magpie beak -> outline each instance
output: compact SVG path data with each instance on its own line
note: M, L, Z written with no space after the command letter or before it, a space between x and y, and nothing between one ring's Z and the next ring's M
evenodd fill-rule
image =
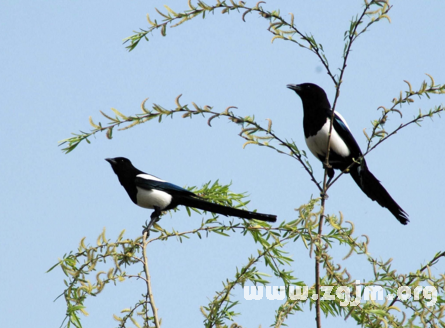
M111 165L116 164L116 160L112 158L106 158L105 160L111 164Z
M297 93L301 90L303 89L298 85L296 84L287 84L286 87L297 92Z
M371 199L389 210L397 219L401 223L405 225L409 222L407 213L396 203L379 181L369 170L363 155L344 118L335 110L334 114L331 134L330 145L329 165L328 170L329 182L334 176L334 169L340 170L345 173L350 173L353 179L365 194ZM295 91L300 97L302 101L304 114L303 125L306 143L309 149L313 154L317 158L324 164L328 147L329 132L332 116L332 110L325 91L317 85L310 83L298 84L288 84L287 88Z

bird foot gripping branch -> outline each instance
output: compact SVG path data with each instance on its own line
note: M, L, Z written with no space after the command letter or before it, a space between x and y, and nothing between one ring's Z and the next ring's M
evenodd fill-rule
M320 193L320 198L326 200L330 197L329 196L327 193L323 192Z

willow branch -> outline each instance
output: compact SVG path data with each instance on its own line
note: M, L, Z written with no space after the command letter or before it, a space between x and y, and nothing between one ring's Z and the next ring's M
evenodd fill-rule
M145 278L147 290L147 294L149 301L153 314L153 320L156 328L160 328L160 325L158 317L157 309L155 305L154 298L152 292L151 281L151 277L149 271L148 263L148 259L146 249L148 244L146 240L147 234L146 230L143 235L143 245L142 249L144 262L144 270L146 278Z

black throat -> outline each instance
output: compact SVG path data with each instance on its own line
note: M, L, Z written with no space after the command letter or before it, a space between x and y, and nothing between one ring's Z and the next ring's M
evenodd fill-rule
M328 107L317 104L306 104L303 100L303 111L304 109L303 125L305 137L306 139L312 136L315 136L327 121L328 116L330 118L332 114L328 103Z
M123 187L124 187L133 203L137 204L137 189L135 181L137 175L139 174L143 174L145 173L135 168L131 168L133 169L129 169L121 171L115 172L118 177L119 181Z

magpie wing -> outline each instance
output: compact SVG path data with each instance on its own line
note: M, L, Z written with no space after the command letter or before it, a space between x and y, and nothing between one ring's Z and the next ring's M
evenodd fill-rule
M349 149L353 158L358 159L358 157L362 156L362 153L346 122L342 116L336 112L334 114L334 118L333 127L338 134L345 143ZM332 115L332 112L329 114Z
M163 191L171 194L187 196L197 196L192 192L190 191L171 183L165 181L159 180L155 180L149 179L145 177L137 176L135 179L136 186L146 190L152 190L154 189Z

